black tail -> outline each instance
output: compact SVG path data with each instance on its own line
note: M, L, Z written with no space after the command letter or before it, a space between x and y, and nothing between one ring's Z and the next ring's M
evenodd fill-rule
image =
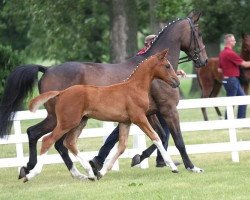
M40 65L23 65L15 68L12 72L7 79L5 86L4 92L0 106L0 138L2 138L10 133L11 128L15 114L16 111L20 110L24 99L26 98L28 94L32 94L33 90L32 90L35 83L37 82L38 78L38 72L40 71L44 73L46 72L47 68Z

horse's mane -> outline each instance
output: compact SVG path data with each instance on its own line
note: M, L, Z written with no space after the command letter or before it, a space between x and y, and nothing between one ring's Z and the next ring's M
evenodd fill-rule
M182 18L178 18L175 20L169 21L165 24L168 24L166 25L161 29L152 42L152 43L149 48L145 51L145 53L149 51L159 38L163 33L170 30L171 25L175 24L175 23L180 21L184 19Z
M150 56L150 57L143 60L139 63L138 64L134 69L132 72L123 82L129 81L130 79L138 69L143 63L145 61L146 61L152 57L154 56Z

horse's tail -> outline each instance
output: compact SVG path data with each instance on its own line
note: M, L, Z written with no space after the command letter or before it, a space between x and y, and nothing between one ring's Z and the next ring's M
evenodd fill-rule
M29 106L29 110L32 112L36 112L36 111L41 105L45 103L50 99L56 97L58 95L59 95L60 92L58 91L50 91L45 93L44 93L38 96L31 100Z
M38 79L38 73L39 71L45 73L47 70L47 68L43 66L39 65L23 65L15 68L12 72L7 78L2 99L0 106L0 138L2 138L7 135L10 134L10 130L12 125L14 116L15 116L15 112L19 110L21 108L23 101L28 95L28 94L32 94L33 90L32 91L33 87L34 86Z

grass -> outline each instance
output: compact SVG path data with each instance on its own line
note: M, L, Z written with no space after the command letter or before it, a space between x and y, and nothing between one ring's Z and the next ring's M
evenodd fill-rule
M17 181L17 172L16 168L0 169L0 191L0 200L11 199L25 200L34 199L40 200L49 199L87 199L92 200L100 199L104 200L109 199L117 199L121 200L130 199L164 199L209 200L233 200L237 199L242 200L248 200L250 195L249 187L250 181L250 159L249 152L241 152L240 155L241 160L240 163L234 163L231 161L230 154L215 154L193 155L189 156L196 165L205 169L205 173L199 174L191 173L184 169L183 164L179 168L181 173L175 174L171 173L168 168L154 168L155 163L154 158L150 158L150 168L146 169L134 168L130 168L130 159L120 159L120 172L112 171L100 180L95 182L74 180L70 176L64 165L60 164L54 165L46 165L42 174L28 183L23 184L22 181ZM175 159L180 159L177 155Z

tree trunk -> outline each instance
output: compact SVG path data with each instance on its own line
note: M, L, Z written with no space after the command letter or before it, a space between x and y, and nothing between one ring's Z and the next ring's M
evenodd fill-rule
M157 5L158 1L157 3L158 0L149 0L149 4L150 20L150 31L151 29L152 33L157 34L160 30L161 28L159 20L157 20L156 15L156 9Z
M112 0L111 23L111 28L110 41L111 39L110 45L111 43L110 50L110 62L115 63L124 61L127 58L132 56L136 54L137 50L137 20L136 15L137 11L136 6L136 1L130 0Z

